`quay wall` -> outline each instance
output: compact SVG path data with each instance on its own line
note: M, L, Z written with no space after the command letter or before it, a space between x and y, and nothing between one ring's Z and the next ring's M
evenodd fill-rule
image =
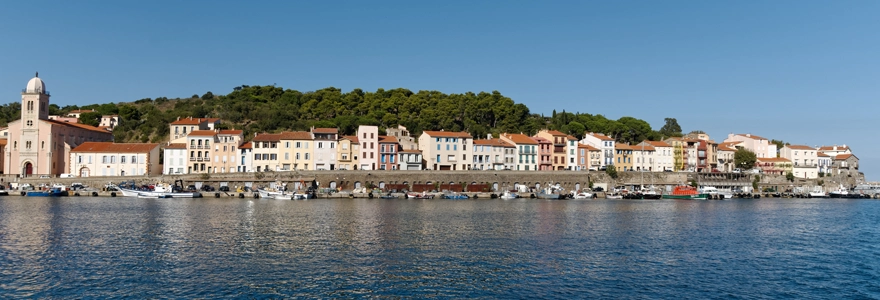
M208 184L216 188L224 184L233 189L239 186L263 187L283 183L294 185L298 183L310 184L313 179L323 188L335 187L342 190L352 190L358 185L363 186L389 184L459 184L464 185L485 184L492 188L496 186L500 189L513 188L516 183L532 187L539 183L541 187L551 184L558 184L568 190L588 187L590 182L597 186L607 187L640 185L673 186L697 181L700 185L726 187L751 187L755 174L737 173L640 172L618 172L618 178L612 179L605 172L569 171L420 171L405 171L401 170L387 171L354 171L309 171L175 175L110 177L98 176L79 178L20 178L13 176L0 176L4 183L29 183L35 186L42 184L65 184L80 183L98 189L109 183L118 183L124 181L133 181L138 184L171 183L178 179L182 180L188 185ZM850 177L842 176L813 179L797 179L793 182L786 181L785 176L760 174L759 188L772 187L779 189L795 186L805 186L812 187L821 181L827 190L837 188L839 184L851 186L864 181L864 177Z

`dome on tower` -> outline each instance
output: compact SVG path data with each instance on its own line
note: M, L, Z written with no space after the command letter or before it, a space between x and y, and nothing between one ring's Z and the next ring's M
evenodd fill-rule
M44 82L38 77L38 73L37 73L34 78L30 79L30 80L27 84L27 86L25 92L28 93L46 93L46 88Z

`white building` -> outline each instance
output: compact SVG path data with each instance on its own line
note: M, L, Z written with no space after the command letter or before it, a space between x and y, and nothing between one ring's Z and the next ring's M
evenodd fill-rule
M758 136L750 134L729 134L727 139L723 142L740 142L739 146L755 153L758 158L773 158L777 157L777 148L776 144L772 144L768 139Z
M469 159L473 145L473 138L468 132L424 131L420 137L418 145L426 162L426 169L431 170L467 170L471 169L472 165Z
M399 165L398 170L421 170L423 162L422 154L420 150L413 149L413 150L406 149L398 151L400 157L398 161Z
M667 170L673 170L673 162L674 158L673 153L673 147L667 143L662 141L643 141L643 142L633 147L638 149L641 145L652 146L654 150L652 154L653 162L649 161L649 164L645 166L646 170L657 172L663 172Z
M833 157L827 154L821 152L817 152L817 164L818 172L823 173L828 175L832 174L832 167Z
M236 169L237 172L253 172L253 160L254 156L253 151L253 146L252 142L247 142L239 146L239 160Z
M71 164L69 168L71 174L75 174L81 177L104 176L131 176L158 175L162 173L159 157L159 143L123 143L101 142L86 142L71 150L70 158Z
M802 145L785 145L780 152L780 157L788 159L792 162L792 173L797 178L813 179L818 178L818 151L813 147Z
M609 137L598 133L588 132L580 142L582 144L588 145L592 146L601 150L603 158L601 162L601 167L604 167L608 165L614 164L615 146L615 140Z
M850 148L845 144L844 144L840 146L836 145L830 146L823 146L819 147L818 151L826 154L833 158L841 154L852 154L852 152Z
M473 153L473 169L478 170L505 170L505 168L509 168L512 161L512 155L508 155L513 151L514 147L500 139L484 139L480 140L474 140Z
M358 128L357 135L360 146L360 151L361 153L359 158L360 170L376 170L378 167L379 158L378 151L378 144L379 138L377 126L360 125Z
M633 155L633 169L637 171L646 171L648 172L656 170L656 148L649 144L644 142L637 145L631 146Z
M337 128L313 128L311 130L312 137L314 141L314 162L316 170L333 170L337 169L337 145L339 138Z
M718 145L717 152L717 157L718 167L719 171L724 172L732 172L735 168L735 162L734 158L736 151L736 146L740 142L726 142Z
M163 174L167 175L178 174L187 174L187 165L188 163L187 148L185 143L169 143L164 149Z

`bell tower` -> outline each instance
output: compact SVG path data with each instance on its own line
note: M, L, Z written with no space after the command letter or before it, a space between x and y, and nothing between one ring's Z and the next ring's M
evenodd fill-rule
M25 128L31 127L36 125L37 120L48 120L48 110L50 94L46 89L44 82L38 77L38 71L33 79L29 81L26 88L22 92L21 115L21 119Z

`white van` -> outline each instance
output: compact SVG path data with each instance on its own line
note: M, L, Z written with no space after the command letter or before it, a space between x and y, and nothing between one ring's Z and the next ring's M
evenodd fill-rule
M73 178L76 177L72 174L60 174L59 178Z

